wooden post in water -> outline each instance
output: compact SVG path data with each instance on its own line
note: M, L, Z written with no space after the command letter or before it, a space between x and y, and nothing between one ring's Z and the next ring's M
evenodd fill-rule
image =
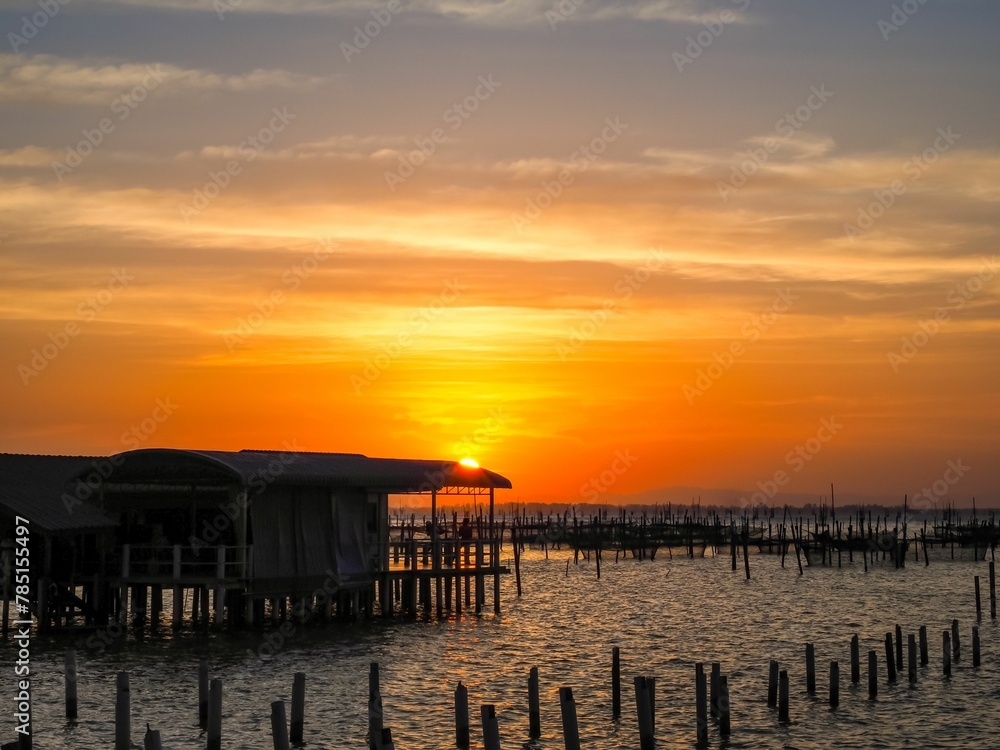
M697 727L697 738L696 743L698 747L707 747L708 743L708 725L707 686L703 663L699 662L696 665L696 705Z
M837 661L830 661L829 701L831 708L836 708L839 704L839 687L840 683L839 664Z
M896 660L896 665L897 671L901 673L903 669L903 642L901 626L898 623L895 627L895 638Z
M728 677L724 675L720 676L719 697L719 723L720 735L727 738L731 733L731 719L729 693Z
M719 662L712 662L711 669L709 687L709 711L712 718L719 718L719 697L721 670L721 666Z
M795 547L796 556L798 565L800 576L803 575L803 569L800 550L799 539L796 533L793 524L793 539Z
M995 562L991 560L989 564L989 577L990 599L991 618L996 620L996 589L995 566Z
M885 649L887 665L888 682L891 683L895 682L896 678L896 671L892 638L892 633L888 632L885 635Z
M973 668L978 668L981 664L980 641L979 626L973 626L972 631L973 664Z
M378 746L383 728L383 710L380 692L380 670L378 662L371 662L369 673L369 699L368 703L369 731L369 750L379 750Z
M852 636L850 648L851 662L851 676L852 684L857 684L860 680L860 659L859 638L856 634Z
M536 739L541 736L540 723L540 707L539 684L538 667L531 667L528 682L529 725L529 739Z
M634 678L635 692L640 744L640 750L655 750L654 728L652 716L652 708L646 678L640 676Z
M147 722L147 730L144 736L143 745L143 750L162 750L162 743L160 733L158 730L152 730Z
M520 537L520 532L516 532L512 527L512 543L514 554L515 577L516 585L516 591L519 598L522 596L522 585L520 567L520 548L521 544Z
M789 682L787 670L781 670L779 674L779 722L786 723L790 722L789 707Z
M581 750L578 725L578 721L575 701L572 694L572 688L568 687L561 687L559 691L561 713L563 729L565 750Z
M292 694L291 713L291 720L289 738L292 743L300 744L303 742L304 724L304 709L305 697L306 677L304 673L298 672L294 674Z
M273 750L290 750L288 731L286 720L286 713L284 701L276 701L271 703L271 728L272 734Z
M220 679L211 679L209 693L209 713L207 733L208 737L207 744L208 750L221 750L222 744L222 710L223 706L222 683Z
M869 650L868 655L868 680L869 698L874 701L877 698L878 690L877 655L876 650Z
M115 750L130 750L131 746L130 703L130 697L129 676L128 672L122 671L117 673L116 680L115 725Z
M915 635L911 633L908 636L908 678L911 685L917 683L917 647Z
M612 708L613 718L619 718L621 713L621 683L620 660L620 650L617 646L612 648Z
M78 716L77 666L76 655L75 649L67 649L64 656L65 696L65 702L66 718L70 720L76 720Z
M815 663L815 649L813 643L806 643L806 687L807 691L810 695L815 694L816 690Z
M927 630L926 626L920 626L919 631L920 665L925 666L929 663L928 647Z
M982 616L980 582L980 576L976 575L974 577L975 599L977 620L980 620Z
M481 713L483 737L483 745L485 750L500 750L500 744L498 722L496 715L494 704L485 704L481 706Z
M952 624L952 637L951 639L952 643L953 657L956 662L960 660L960 650L959 627L959 622L957 619L953 619Z
M470 726L467 689L460 681L455 691L455 714L456 736L456 745L464 750L470 747Z
M949 676L951 673L951 654L950 633L946 629L943 633L943 671L944 675Z
M773 659L769 661L769 675L768 686L767 703L770 708L777 707L779 673L779 665L778 661Z
M737 542L735 528L735 524L732 525L731 532L731 564L733 572L737 570Z
M744 563L746 580L750 580L751 576L750 570L749 553L748 554L749 546L749 542L748 538L749 534L749 527L748 524L743 533L743 547Z
M199 659L198 688L199 726L203 729L207 728L208 716L209 665L209 661L207 657L203 657Z

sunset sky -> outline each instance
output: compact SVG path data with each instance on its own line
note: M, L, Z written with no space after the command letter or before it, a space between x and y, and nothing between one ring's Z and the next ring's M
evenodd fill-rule
M149 446L221 449L298 447L381 456L477 460L515 483L501 500L578 502L687 501L694 495L762 500L774 493L802 503L836 492L901 500L934 487L933 498L1000 506L1000 268L997 257L1000 216L1000 5L990 0L765 0L545 1L379 0L13 0L0 11L0 386L0 451L102 455Z

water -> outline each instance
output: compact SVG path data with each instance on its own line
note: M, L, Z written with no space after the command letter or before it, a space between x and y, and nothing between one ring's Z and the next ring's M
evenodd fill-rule
M864 572L860 562L843 568L808 568L800 578L793 558L783 570L777 557L751 556L753 579L745 582L742 563L734 574L728 557L614 562L606 552L600 582L590 561L566 568L566 551L523 555L524 598L516 600L513 576L504 577L502 617L469 615L445 622L404 620L297 628L287 644L263 661L253 654L264 641L265 633L213 634L209 639L214 676L224 680L224 748L270 748L270 701L290 698L293 672L307 673L306 743L312 749L366 748L368 664L380 661L385 719L399 748L454 748L453 691L459 679L468 687L474 746L479 746L479 704L495 703L503 747L563 748L557 688L574 687L583 747L613 750L639 747L631 678L639 673L657 677L657 735L659 748L694 747L694 661L720 661L730 683L733 732L727 743L711 728L712 748L984 748L997 747L1000 634L988 615L987 563L935 562L898 571L887 565ZM33 650L36 749L112 747L114 675L120 668L131 671L133 741L140 746L146 722L161 730L165 748L204 748L206 742L197 725L197 657L205 646L205 637L185 631L161 638L122 638L101 654L78 639L80 721L67 724L62 704L62 639L35 639ZM908 686L905 667L894 687L886 684L883 636L899 623L905 635L927 625L931 664L920 668L917 687ZM767 666L772 657L789 670L792 724L782 728L766 704ZM540 667L543 739L527 746L526 678L531 666ZM12 647L3 645L1 741L13 739ZM962 655L949 680L941 676L941 638L954 616L961 623ZM971 627L975 622L973 575L982 575L986 616L981 625L983 667L971 669ZM623 713L620 723L610 719L610 652L613 645L622 647ZM818 697L810 699L805 690L804 643L816 646ZM842 702L835 712L827 707L828 662L840 661ZM867 650L876 649L881 670L877 703L867 700ZM861 638L862 674L858 687L850 684L849 642L855 632Z

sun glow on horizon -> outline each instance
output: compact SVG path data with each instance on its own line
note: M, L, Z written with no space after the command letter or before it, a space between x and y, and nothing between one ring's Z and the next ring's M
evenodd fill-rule
M469 468L479 468L478 462L474 459L470 457L465 457L458 462L463 466Z

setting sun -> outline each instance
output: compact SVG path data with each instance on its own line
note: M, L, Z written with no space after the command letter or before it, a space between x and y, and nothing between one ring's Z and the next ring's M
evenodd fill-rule
M478 468L479 466L478 462L474 458L467 457L460 460L459 463L463 466L470 468Z

